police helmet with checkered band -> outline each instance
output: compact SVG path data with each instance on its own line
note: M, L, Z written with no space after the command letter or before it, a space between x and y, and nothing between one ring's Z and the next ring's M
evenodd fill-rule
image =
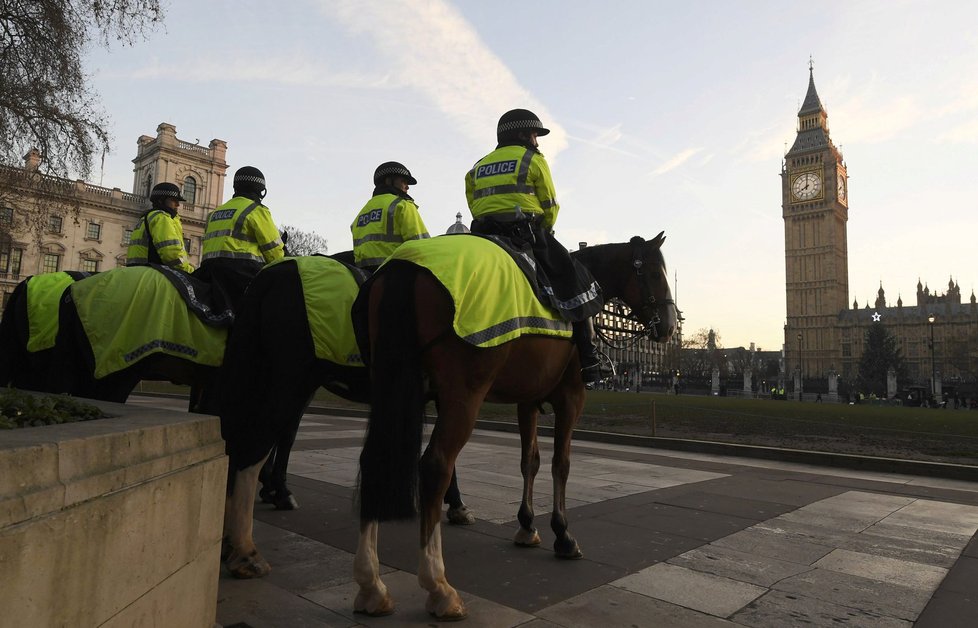
M154 186L150 194L150 201L154 207L162 207L166 199L173 198L181 202L186 200L182 196L179 188L176 184L168 182L163 182Z
M497 125L497 141L503 141L513 139L519 139L519 135L523 132L536 132L538 136L543 136L549 134L550 130L544 127L538 116L529 110L523 109L513 109L505 113L501 116Z
M417 185L417 180L411 174L409 170L401 163L392 161L386 162L377 167L374 173L373 180L375 186L382 185L388 177L394 177L399 176L404 178L409 185Z
M260 193L266 191L266 184L264 175L258 168L251 166L245 166L238 169L235 173L233 180L233 187L235 191Z

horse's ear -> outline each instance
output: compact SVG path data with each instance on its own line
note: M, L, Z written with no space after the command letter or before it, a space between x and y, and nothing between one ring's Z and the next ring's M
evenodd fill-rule
M658 235L650 241L650 244L656 247L661 247L665 240L664 231L660 231Z

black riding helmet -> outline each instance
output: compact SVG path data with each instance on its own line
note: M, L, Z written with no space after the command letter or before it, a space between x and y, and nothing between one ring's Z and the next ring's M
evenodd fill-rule
M266 183L263 173L255 167L251 166L245 166L238 169L235 173L233 181L233 188L235 192L254 193L261 195L266 191Z
M178 186L176 184L168 182L163 182L154 186L150 194L150 200L153 207L159 208L163 208L164 201L168 198L173 198L181 202L185 201Z
M400 176L405 178L408 184L413 185L417 185L417 180L413 177L408 169L402 163L390 161L392 162L386 162L377 167L374 173L373 182L375 186L382 185L388 177Z
M525 109L513 109L505 113L501 116L497 125L497 141L501 142L520 139L521 132L535 131L539 137L549 134L550 130L544 127L541 121L537 115L530 111Z

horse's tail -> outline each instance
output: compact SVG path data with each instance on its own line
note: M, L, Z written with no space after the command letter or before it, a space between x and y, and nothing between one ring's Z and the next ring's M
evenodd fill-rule
M393 263L383 273L383 291L379 307L379 320L375 325L377 336L371 347L371 408L366 438L360 458L358 489L361 521L408 519L416 516L418 507L418 469L422 437L425 400L415 305L415 280L418 270L411 265Z

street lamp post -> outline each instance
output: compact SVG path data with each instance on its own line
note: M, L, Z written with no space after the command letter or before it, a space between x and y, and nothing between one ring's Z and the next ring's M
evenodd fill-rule
M799 382L798 391L798 400L802 402L803 384L802 357L802 335L799 331L797 335L798 345L798 384Z
M932 312L927 318L930 328L930 342L932 367L931 390L931 397L936 399L936 377L935 354L934 331L934 325L936 318Z

